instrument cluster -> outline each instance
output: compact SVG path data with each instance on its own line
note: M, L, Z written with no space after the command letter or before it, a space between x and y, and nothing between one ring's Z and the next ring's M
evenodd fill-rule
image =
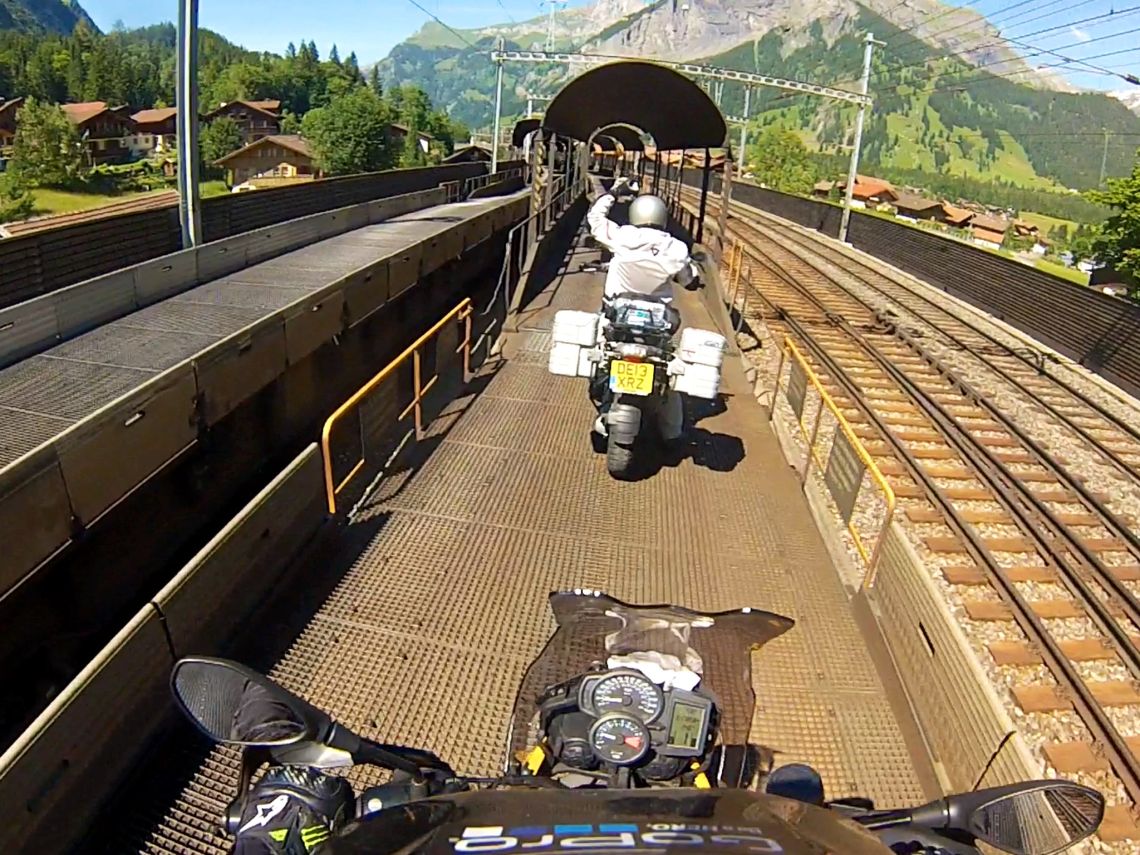
M549 690L542 703L542 722L555 755L562 763L575 768L591 769L600 764L612 767L647 767L654 778L652 766L663 779L680 773L686 759L704 756L710 739L715 711L713 701L704 694L673 688L664 690L637 670L616 669L600 673L584 675Z

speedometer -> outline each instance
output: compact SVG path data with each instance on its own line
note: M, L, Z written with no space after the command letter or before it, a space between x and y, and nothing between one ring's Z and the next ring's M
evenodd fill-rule
M650 746L650 735L644 724L636 718L619 713L610 713L598 719L591 728L589 735L591 746L598 757L605 762L620 766L633 765L646 755Z
M647 678L635 672L621 672L605 677L596 684L591 699L594 707L600 715L613 712L619 712L631 714L646 723L651 723L661 714L664 704L664 697L660 688Z

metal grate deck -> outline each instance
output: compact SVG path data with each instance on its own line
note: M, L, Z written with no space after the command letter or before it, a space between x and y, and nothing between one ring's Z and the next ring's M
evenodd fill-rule
M508 342L505 363L480 395L462 403L434 452L413 476L389 480L333 552L305 560L348 568L273 670L279 680L371 737L431 747L464 772L492 774L502 763L513 695L525 669L553 629L545 598L550 590L578 586L601 589L628 601L670 601L700 609L767 608L796 618L796 628L754 656L754 681L759 701L752 739L776 750L778 762L807 761L821 770L831 797L861 793L886 803L915 803L923 799L919 781L828 554L814 527L797 481L784 461L738 365L726 365L727 409L700 413L691 452L640 483L612 482L588 438L592 412L581 380L548 375L544 363L545 336L525 331ZM232 795L232 776L219 775L227 756L216 750L175 801L148 807L154 824L117 842L113 851L224 852L227 841L202 830L201 812L218 811ZM568 273L535 302L547 308L590 306L601 285L599 275ZM689 325L711 325L696 296L684 293L680 303ZM352 773L358 784L370 779L367 771Z

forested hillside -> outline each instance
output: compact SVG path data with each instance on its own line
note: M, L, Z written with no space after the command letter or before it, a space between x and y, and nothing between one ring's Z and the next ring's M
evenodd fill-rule
M70 33L80 21L93 29L95 25L80 5L77 0L0 0L0 30L12 30L24 32L37 32L48 31L60 33Z

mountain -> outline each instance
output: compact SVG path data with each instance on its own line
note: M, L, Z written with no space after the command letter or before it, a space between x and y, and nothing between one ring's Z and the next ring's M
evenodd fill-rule
M98 32L98 28L77 0L0 0L0 30L14 30L22 32L53 32L61 34L70 34L79 22L84 22L93 32Z
M888 45L875 51L871 91L876 101L866 132L865 164L943 173L1045 189L1084 188L1097 185L1104 146L1073 137L1108 131L1140 135L1140 118L1107 94L1078 91L1050 67L1034 68L1001 42L996 29L973 11L928 0L601 0L555 14L555 48L596 54L690 61L856 89L862 61L862 35L869 31ZM495 70L486 54L501 37L509 49L542 49L547 37L547 17L452 33L433 23L393 49L379 65L386 82L416 82L455 117L474 127L488 126L493 108ZM845 152L853 119L852 109L835 102L763 88L752 92L752 126L787 125L823 153ZM526 94L554 94L568 78L565 65L538 63L505 65L504 115L511 118L525 112ZM1127 137L1109 136L1108 175L1129 172L1135 149ZM743 113L743 87L729 83L724 86L721 105L727 116Z
M1132 111L1140 116L1140 88L1135 88L1128 90L1122 90L1110 92L1109 94L1120 101Z

